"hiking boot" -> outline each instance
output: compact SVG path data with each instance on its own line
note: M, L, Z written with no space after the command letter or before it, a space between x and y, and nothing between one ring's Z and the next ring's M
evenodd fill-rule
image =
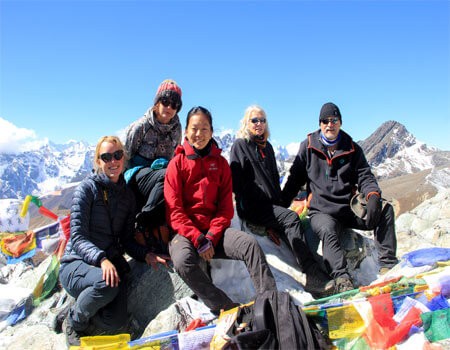
M338 277L336 280L336 293L341 293L355 289L355 288L352 281L350 277L346 276L342 276L344 277Z
M80 346L80 337L84 336L85 335L80 333L82 332L78 332L73 329L73 328L69 323L67 318L63 321L62 328L62 329L66 337L66 342L69 347L72 346Z
M315 264L308 268L306 272L306 283L304 287L305 291L311 293L314 298L318 299L326 297L331 295L335 293L335 282L321 269L319 265Z
M66 298L60 310L55 318L53 328L56 333L60 333L63 331L62 327L63 321L67 318L70 308L74 305L75 301L76 300L72 297L66 294L66 295L62 297Z

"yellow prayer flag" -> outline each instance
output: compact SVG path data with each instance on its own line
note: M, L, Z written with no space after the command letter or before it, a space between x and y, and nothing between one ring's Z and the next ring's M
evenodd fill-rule
M330 339L334 339L355 337L363 333L365 329L365 325L363 320L359 313L352 304L338 307L327 309L328 324L329 330L329 335Z

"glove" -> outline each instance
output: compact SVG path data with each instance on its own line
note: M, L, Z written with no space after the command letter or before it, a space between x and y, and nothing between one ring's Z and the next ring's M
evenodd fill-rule
M366 209L367 209L366 220L366 225L369 229L373 229L377 225L379 221L381 216L382 206L382 202L380 197L376 194L372 194L369 198L367 202Z
M204 241L204 242L197 250L198 253L201 254L208 250L209 249L213 246L211 241L210 240L206 238Z
M168 160L164 158L157 158L156 161L155 159L151 165L151 169L156 170L162 169L167 167L168 163Z

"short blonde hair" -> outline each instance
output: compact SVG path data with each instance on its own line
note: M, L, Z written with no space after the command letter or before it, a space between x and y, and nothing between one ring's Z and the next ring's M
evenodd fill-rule
M128 157L124 148L124 146L119 137L115 136L102 136L98 141L96 147L94 155L93 164L95 173L100 173L101 169L98 164L100 159L100 148L103 142L108 142L114 144L118 146L120 150L124 151L124 162L126 163L128 159Z
M267 116L263 108L257 105L252 105L248 107L247 107L244 113L244 115L240 122L240 128L237 133L237 137L245 139L250 141L251 135L248 129L248 123L251 118L253 113L257 113L264 117L266 120L266 122L264 134L265 139L267 140L270 136L269 126Z

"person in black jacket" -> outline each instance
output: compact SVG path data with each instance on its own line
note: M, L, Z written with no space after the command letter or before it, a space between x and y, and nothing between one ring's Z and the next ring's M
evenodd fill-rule
M389 203L382 207L381 191L361 148L348 134L341 130L342 120L339 108L333 103L329 102L322 106L319 117L320 129L308 135L307 139L301 143L298 153L290 170L290 174L282 193L283 203L286 207L297 194L300 188L306 184L310 197L309 211L311 226L314 231L322 241L324 261L331 275L336 281L337 292L343 292L354 288L353 282L347 270L347 263L340 242L339 236L345 227L367 230L374 230L381 273L395 265L398 261L396 257L396 240L393 208ZM366 215L362 218L354 214L350 206L350 201L356 190L364 195L367 202Z
M63 328L66 334L68 345L79 345L80 336L103 334L112 334L124 329L127 318L127 293L126 278L130 268L124 256L124 252L136 259L153 265L157 262L165 263L165 260L150 253L133 239L135 208L135 198L132 191L126 186L122 173L124 168L125 156L123 145L117 136L104 136L98 142L94 157L94 172L82 181L74 193L70 216L70 239L61 260L59 279L63 287L76 301L69 311Z
M233 191L235 195L236 207L239 217L253 224L264 226L269 236L276 244L280 244L279 236L284 237L292 250L301 269L307 276L305 290L309 292L315 297L322 297L334 293L334 284L331 278L323 271L315 260L306 243L300 219L297 213L282 206L280 180L273 148L269 140L269 127L266 113L261 107L254 105L247 108L241 122L241 126L236 139L231 149L230 159L233 181Z

